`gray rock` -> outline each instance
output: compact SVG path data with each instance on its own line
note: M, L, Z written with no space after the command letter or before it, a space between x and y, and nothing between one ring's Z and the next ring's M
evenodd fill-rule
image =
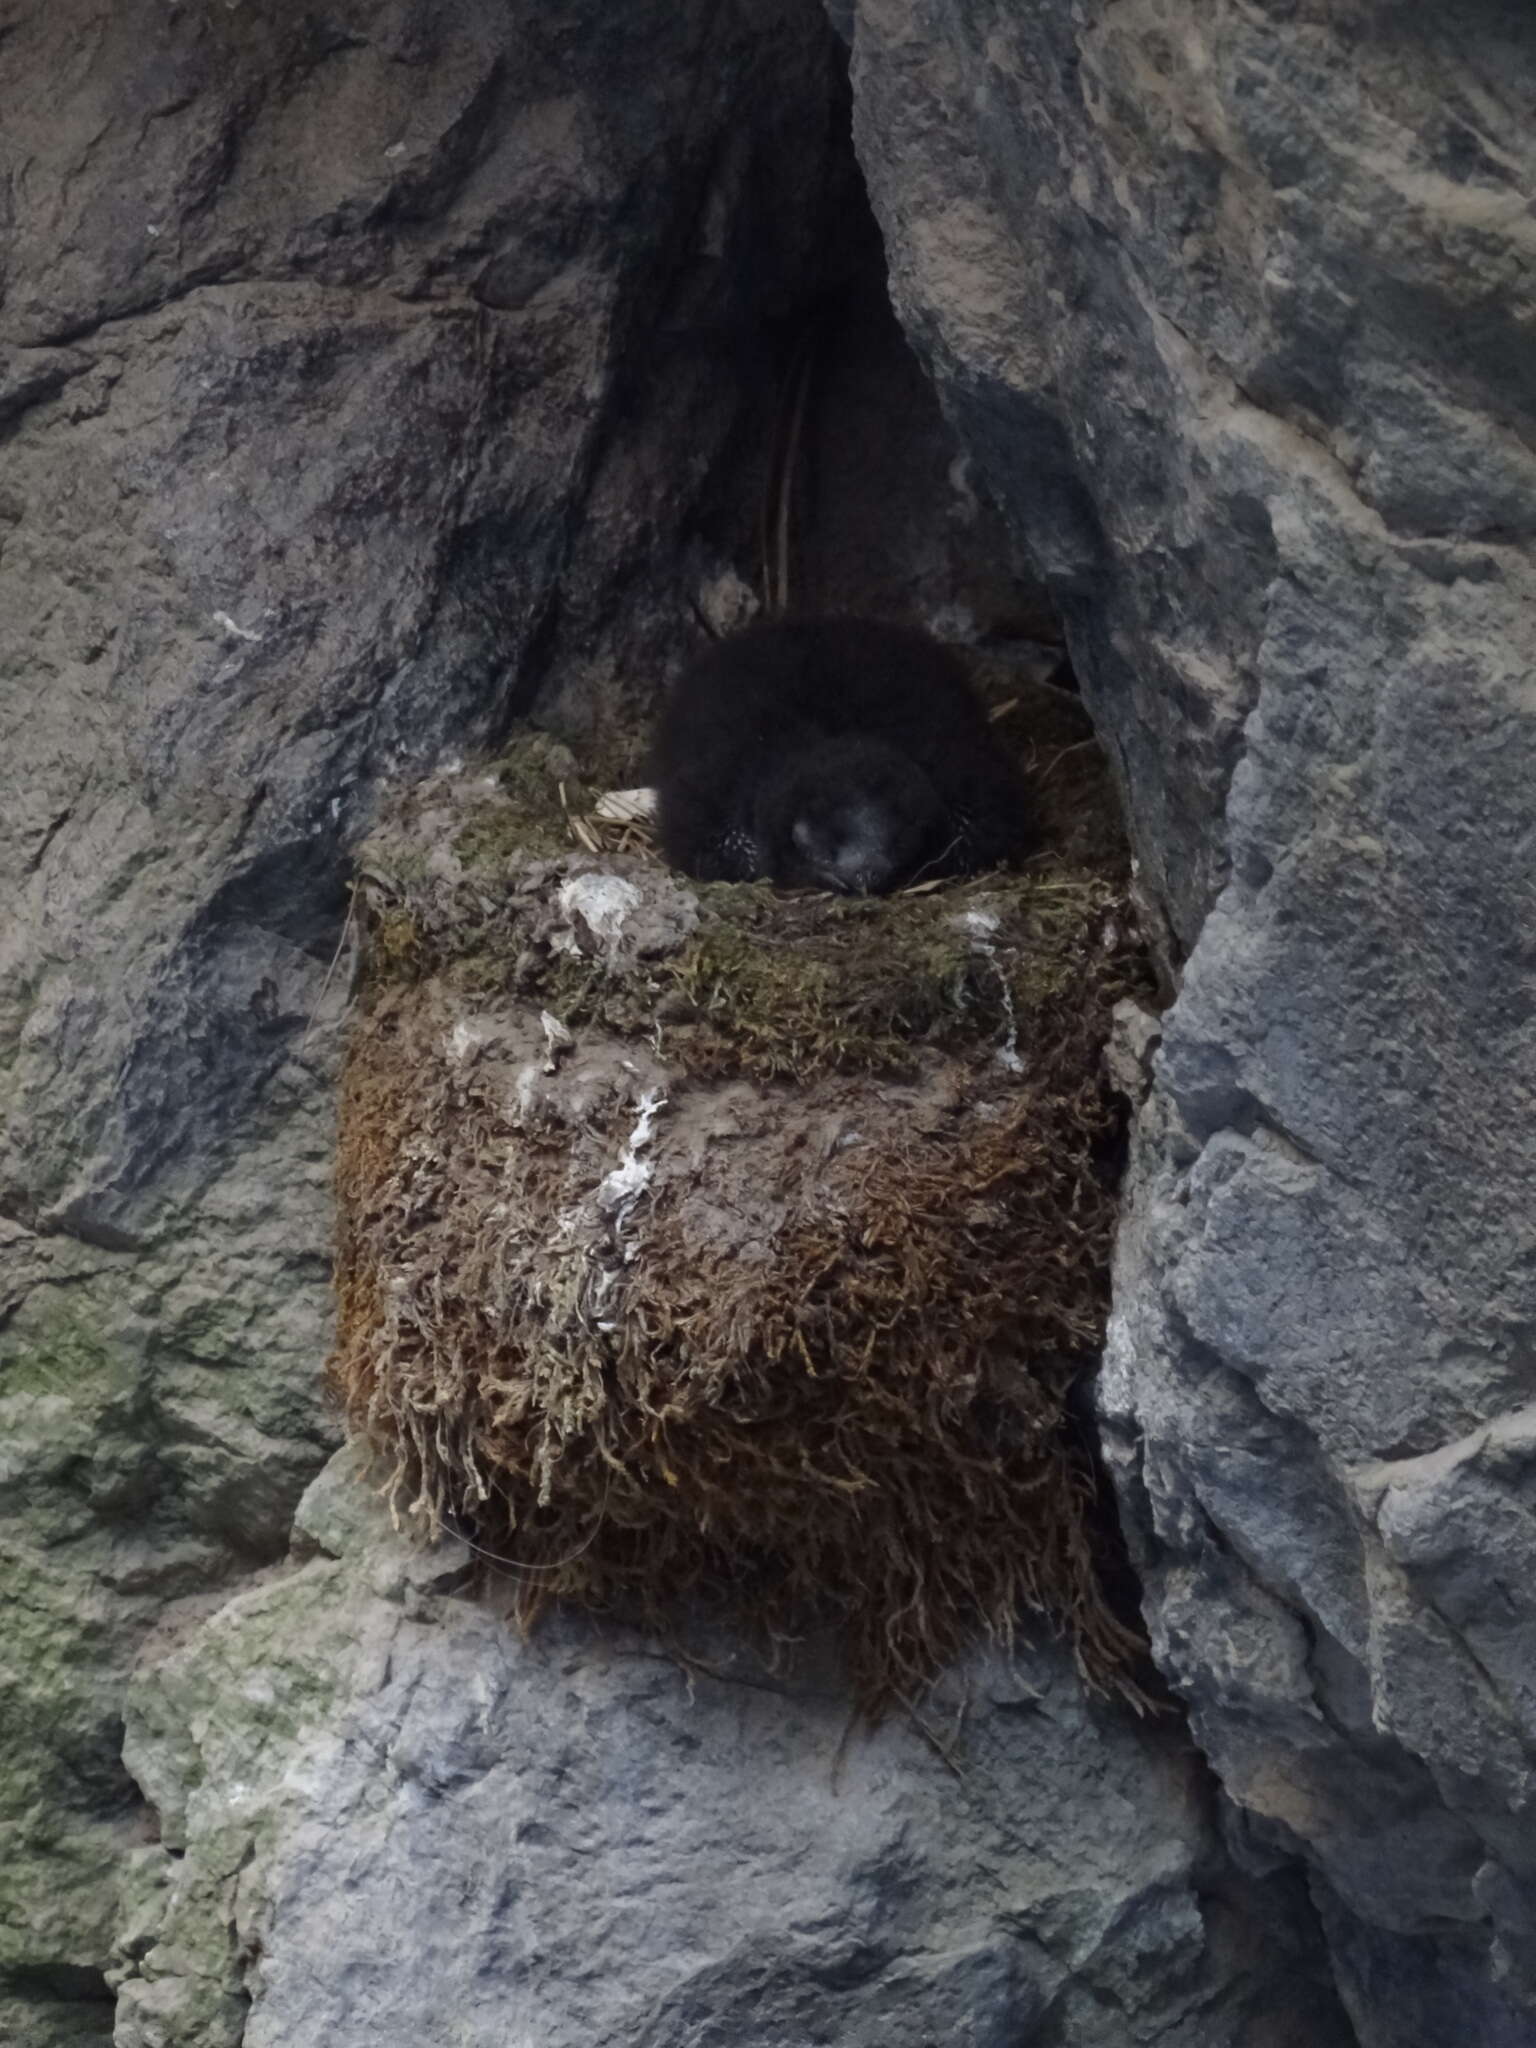
M1140 1130L1104 1398L1159 1659L1188 1701L1249 1855L1299 1854L1311 1869L1362 2042L1533 2040L1531 1410L1536 1397L1536 1038L1531 1031L1536 882L1531 865L1536 383L1521 335L1536 316L1536 66L1526 9L1505 0L1451 10L1239 4L1003 7L999 0L860 0L853 38L856 136L890 250L895 298L960 434L1063 604L1079 675L1122 769L1145 885L1165 910L1183 975Z
M703 1646L724 1673L687 1672L647 1642L567 1619L520 1643L491 1603L453 1593L461 1551L408 1551L373 1508L371 1536L347 1453L300 1509L311 1560L232 1602L191 1640L143 1666L130 1699L127 1755L159 1812L164 1846L137 1867L138 1912L123 1936L119 2048L334 2048L406 2039L428 2048L699 2043L1009 2044L1026 2032L1076 2048L1155 2043L1265 2048L1349 2040L1330 1988L1309 1974L1306 1911L1286 1880L1244 1881L1223 1868L1199 1772L1180 1730L1094 1706L1057 1650L979 1664L913 1722L855 1730L838 1687L779 1681L727 1646Z
M181 1633L284 1552L295 1502L336 1441L318 1386L327 1339L331 1089L349 978L344 877L383 784L450 767L531 707L570 738L635 717L698 639L693 604L752 575L762 467L795 313L826 287L853 292L864 312L837 328L812 522L872 537L864 555L826 551L832 601L938 609L998 567L937 407L881 302L879 248L834 111L843 87L816 0L526 3L343 0L326 10L61 5L4 11L0 262L0 1439L0 2035L36 2047L111 2031L104 1980L114 1927L138 1923L145 1806L120 1757L123 1684L145 1636ZM859 516L860 448L878 457Z
M1053 0L835 0L897 301L975 471L1051 584L1126 788L1146 888L1185 972L1141 1123L1104 1406L1157 1648L1227 1793L1222 1847L1194 1759L1086 1703L1047 1652L1014 1682L978 1670L957 1779L901 1724L847 1750L833 1702L678 1676L637 1646L566 1629L523 1651L458 1588L465 1561L392 1548L336 1482L301 1515L297 1569L278 1568L297 1500L334 1440L321 1400L330 1086L346 983L343 875L382 782L445 768L531 706L570 739L640 708L745 563L775 369L760 336L843 267L869 284L832 117L838 79L810 0L335 5L325 12L63 4L5 22L0 531L0 1546L8 1592L0 1653L0 2035L39 2048L107 2038L114 1929L124 2043L388 2039L409 2010L422 2040L789 2040L1253 2043L1343 2040L1296 1875L1302 1865L1363 2044L1524 2043L1536 2036L1531 1787L1533 1285L1530 799L1533 63L1520 0L1442 8L1136 0L1096 13ZM868 415L817 488L829 532L857 527L846 476L869 456L888 561L816 594L959 604L956 563L1016 592L911 366L887 349L879 375L907 411ZM121 1757L123 1675L148 1640L129 1748Z
M646 690L690 639L684 525L699 575L719 563L690 526L704 477L756 519L738 417L749 395L737 345L810 264L835 81L811 0L606 7L343 2L323 12L64 5L5 11L0 233L0 904L0 1547L8 1593L0 1629L0 2001L28 2044L111 2025L101 1976L143 1810L120 1757L122 1690L136 1648L174 1602L184 1620L284 1553L294 1503L336 1440L322 1401L334 1051L348 984L343 878L379 786L494 739L557 662L573 702L627 674Z

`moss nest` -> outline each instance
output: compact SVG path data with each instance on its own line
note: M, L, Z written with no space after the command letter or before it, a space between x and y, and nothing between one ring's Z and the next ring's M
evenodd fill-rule
M778 894L765 886L685 885L645 850L643 831L592 820L592 793L562 749L529 737L490 771L436 780L401 800L365 849L357 891L365 971L344 1074L339 1155L339 1329L331 1374L352 1426L381 1454L399 1513L427 1533L451 1527L503 1562L522 1621L567 1598L673 1636L704 1609L743 1618L777 1647L831 1624L866 1707L906 1698L982 1633L1007 1639L1023 1613L1068 1635L1090 1680L1120 1684L1139 1647L1106 1600L1098 1481L1068 1404L1103 1335L1119 1115L1101 1070L1114 1002L1148 992L1101 762L1075 761L1072 818L1027 870L871 902Z

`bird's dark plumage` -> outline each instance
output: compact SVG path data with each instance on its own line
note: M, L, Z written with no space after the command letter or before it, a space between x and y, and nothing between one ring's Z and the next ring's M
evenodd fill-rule
M959 657L919 631L870 621L826 617L758 625L715 644L685 672L662 710L653 755L661 844L670 863L701 879L756 879L877 894L920 879L974 872L1023 856L1033 844L1027 795L1018 769L990 725Z

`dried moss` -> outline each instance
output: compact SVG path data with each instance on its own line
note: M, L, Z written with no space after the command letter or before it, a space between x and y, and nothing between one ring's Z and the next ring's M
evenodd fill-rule
M397 1502L427 1528L450 1524L516 1566L521 1617L565 1597L663 1628L701 1601L728 1607L783 1643L819 1619L839 1626L865 1704L907 1695L984 1629L1005 1638L1025 1608L1068 1631L1089 1674L1110 1681L1136 1649L1101 1592L1093 1468L1066 1419L1070 1384L1102 1338L1114 1204L1105 1169L1117 1123L1099 1068L1113 1002L1145 986L1108 813L1026 872L878 902L780 896L763 885L678 890L654 864L578 854L546 762L463 785L449 804L456 860L415 881L396 855L444 834L443 791L429 792L387 825L367 855L368 998L348 1055L341 1118L340 1326L332 1373L353 1425L392 1460ZM561 894L573 877L614 876L657 910L653 943L599 945ZM615 1167L635 1153L640 1105L663 1096L642 1200L604 1206ZM552 1012L579 1041L582 1087L548 1077L538 1014ZM672 898L698 918L666 923Z
M564 931L550 929L541 859L580 866L584 857L572 844L572 819L592 793L571 774L556 776L540 743L529 761L512 753L465 795L451 841L463 869L457 880L422 878L418 848L388 827L368 851L369 976L375 987L437 978L473 1000L512 996L550 1009L568 1025L650 1035L660 1022L670 1054L696 1075L750 1074L762 1078L836 1071L905 1072L922 1049L971 1046L1028 1028L1038 1012L1060 1002L1107 951L1118 994L1143 982L1122 876L1107 862L1065 864L1047 856L1017 874L993 874L940 890L874 900L779 894L767 884L696 884L698 931L678 950L613 971L603 956L569 951Z
M942 892L881 902L842 900L787 903L766 891L701 892L706 922L668 970L687 1012L673 1049L694 1072L802 1076L827 1070L905 1073L925 1051L1003 1043L1070 988L1083 969L1085 951L1099 950L1121 902L1117 891L1093 877L1073 882L1034 874L990 877Z
M493 877L511 863L531 855L560 855L572 850L570 819L591 809L594 791L579 774L570 752L544 734L526 734L491 766L484 799L471 803L453 850L474 874Z

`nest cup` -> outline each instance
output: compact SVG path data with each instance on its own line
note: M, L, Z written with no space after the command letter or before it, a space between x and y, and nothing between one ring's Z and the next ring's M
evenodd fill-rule
M906 1699L983 1633L1007 1640L1023 1615L1068 1636L1090 1681L1121 1685L1140 1647L1105 1598L1104 1512L1092 1460L1070 1419L1070 1392L1103 1338L1120 1113L1101 1062L1115 1001L1147 990L1103 766L1078 734L1033 766L1054 849L1021 871L875 901L779 895L766 885L689 885L659 864L637 825L603 826L563 750L529 736L487 773L441 778L403 797L366 847L356 892L365 968L344 1071L339 1142L339 1328L330 1374L352 1428L376 1449L398 1514L427 1534L452 1527L494 1558L525 1624L551 1599L569 1599L678 1639L701 1614L743 1621L776 1651L831 1627L865 1707Z

